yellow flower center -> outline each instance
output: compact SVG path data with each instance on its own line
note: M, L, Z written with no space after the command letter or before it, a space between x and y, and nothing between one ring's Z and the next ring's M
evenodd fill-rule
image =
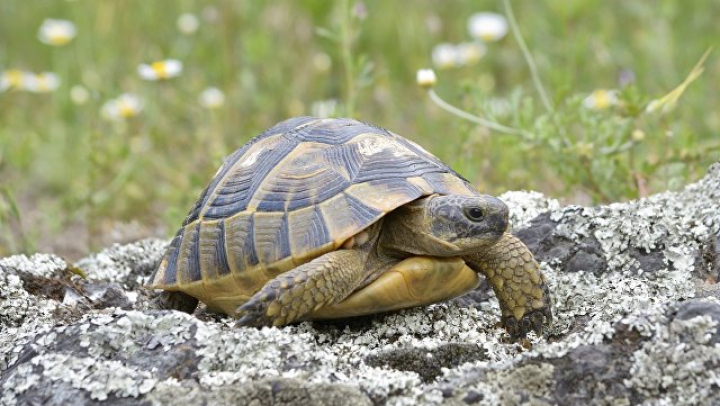
M18 88L22 86L23 80L23 72L20 70L14 69L5 72L5 76L8 83L9 87Z
M54 45L64 45L70 42L71 38L69 34L64 28L60 27L52 27L47 32L47 38L50 43Z
M150 65L153 71L154 71L158 78L168 78L169 75L166 68L166 64L164 62L160 61L158 62L154 62Z
M486 42L492 42L496 40L497 39L497 35L493 33L489 32L487 32L480 35L481 39Z
M38 76L37 78L37 82L38 90L42 91L46 91L51 89L50 88L49 82L47 78L43 76Z
M120 101L118 107L118 111L120 116L124 118L126 118L133 117L136 113L136 111L132 104L128 103L124 101Z
M70 39L68 36L63 36L57 35L59 36L53 36L48 38L50 42L54 45L64 45L68 43L69 43Z
M613 104L613 99L609 93L605 90L600 89L593 92L593 97L595 104L595 108L600 109L605 109L609 107Z

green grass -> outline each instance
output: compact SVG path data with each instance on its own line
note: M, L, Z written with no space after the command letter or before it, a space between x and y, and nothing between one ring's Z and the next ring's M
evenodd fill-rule
M431 66L431 48L440 42L468 42L467 17L478 11L504 11L501 1L403 2L365 1L366 19L358 18L354 3L313 0L265 2L155 1L1 1L0 5L0 70L17 69L58 74L62 84L54 93L0 92L0 251L0 255L37 249L50 250L73 256L113 240L142 235L171 235L225 156L270 125L289 116L311 114L313 102L337 98L339 115L347 114L393 130L420 143L490 193L530 188L571 201L592 202L627 199L678 187L701 176L709 164L720 159L720 65L715 51L705 62L705 73L689 86L673 111L663 115L642 113L648 102L664 95L681 83L706 49L718 43L715 17L720 14L720 2L562 0L513 2L516 19L556 112L551 115L544 109L517 41L510 35L488 46L488 52L477 65L441 71L435 91L451 104L534 135L528 140L492 132L440 110L415 83L415 70ZM104 102L124 92L136 93L145 100L143 112L122 123L107 122L98 113ZM65 47L53 47L38 42L37 29L45 18L69 19L77 25L78 36ZM622 106L598 111L582 108L581 100L595 89L619 89L618 74L632 70L636 81L621 91ZM180 59L185 67L182 76L161 82L142 81L136 73L137 64L166 58ZM227 96L224 107L210 111L199 106L196 97L207 86L219 87ZM199 16L201 24L195 35L182 35L176 27L177 17L186 11ZM92 96L86 104L76 105L69 96L73 85L84 85ZM629 143L635 130L641 130L645 138L616 153L603 153L618 142ZM327 56L332 63L325 71L314 62ZM493 106L504 103L510 111L499 111Z

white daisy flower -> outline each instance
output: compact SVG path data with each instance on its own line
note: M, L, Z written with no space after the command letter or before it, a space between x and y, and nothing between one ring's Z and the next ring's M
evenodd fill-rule
M59 77L55 73L49 72L45 72L35 75L31 75L28 79L26 85L26 90L36 93L46 93L51 92L57 89L60 85L60 81Z
M486 48L483 44L476 42L467 42L456 45L455 53L456 51L457 64L463 66L467 66L476 64L486 53Z
M584 99L582 103L585 108L600 110L605 109L618 103L618 91L616 90L596 89L588 96Z
M17 69L10 69L0 73L0 91L13 90L27 90L30 81L34 80L34 74Z
M214 87L209 87L202 91L199 96L198 99L200 105L208 109L215 109L220 107L224 104L225 98L224 93L220 90Z
M38 39L42 42L49 45L58 46L67 45L76 35L76 28L72 21L55 19L45 19L41 25L38 32Z
M433 48L432 55L433 64L439 69L445 69L455 67L457 66L458 57L458 53L455 45L448 43L442 43L437 45Z
M502 14L487 12L475 13L469 18L468 25L469 32L472 37L487 42L493 42L501 39L508 33L508 23L506 18Z
M141 112L143 107L143 102L138 96L127 93L123 93L118 98L109 100L102 106L101 111L102 116L107 119L113 121L120 121L135 116Z
M421 69L417 71L416 78L417 82L421 87L426 88L431 88L437 84L437 78L435 72L431 69Z
M198 30L200 22L197 16L191 13L182 13L178 18L176 22L177 27L180 32L186 35L192 35Z
M137 69L139 76L143 79L151 81L154 81L172 78L180 75L184 66L179 60L173 59L168 59L161 61L157 61L150 64L140 64Z

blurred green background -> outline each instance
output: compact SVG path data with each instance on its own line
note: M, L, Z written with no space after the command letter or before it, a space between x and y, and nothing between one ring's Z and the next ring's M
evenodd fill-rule
M677 189L701 176L720 155L720 65L714 51L704 63L705 72L686 89L674 110L646 114L645 106L678 86L708 48L718 44L719 1L513 1L512 5L519 28L537 64L539 75L556 110L552 114L544 110L517 42L512 35L486 45L487 51L477 63L439 70L436 92L453 105L534 134L530 139L495 133L442 111L414 81L417 69L433 66L431 55L436 44L469 42L468 17L479 11L505 12L502 1L293 1L27 1L0 1L0 71L53 72L61 80L58 89L40 94L7 87L0 95L0 256L18 252L52 251L74 259L111 242L172 235L225 156L270 125L294 115L349 115L387 128L420 143L490 194L519 189L537 190L564 201L585 204L635 198L666 189ZM74 22L78 34L65 46L50 46L38 41L38 27L49 17ZM125 92L137 95L144 103L138 114L125 120L105 120L99 112L105 103ZM137 73L138 65L170 58L181 60L185 68L177 78L146 82ZM596 89L618 89L619 101L606 109L586 108L582 102ZM198 94L212 86L224 92L225 104L209 110L198 103ZM195 32L179 26L178 17L190 12L199 24Z

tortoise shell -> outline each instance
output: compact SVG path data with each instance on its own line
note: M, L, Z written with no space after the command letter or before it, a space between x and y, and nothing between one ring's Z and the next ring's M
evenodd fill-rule
M249 298L269 280L280 274L337 248L396 208L420 197L432 194L477 195L477 190L445 164L416 144L387 130L351 119L323 119L311 117L298 117L281 122L250 141L228 157L197 201L180 228L150 280L148 287L183 292L200 299L211 308L227 309Z

